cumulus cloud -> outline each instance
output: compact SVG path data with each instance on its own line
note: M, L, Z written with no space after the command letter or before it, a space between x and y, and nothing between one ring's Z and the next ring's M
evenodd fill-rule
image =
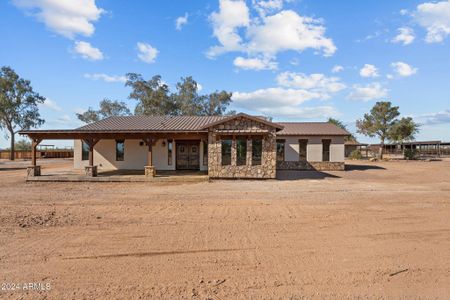
M272 70L277 69L277 63L273 61L269 58L246 58L239 56L234 59L233 64L237 67L246 70Z
M76 41L73 50L74 52L80 55L85 59L96 61L97 60L103 60L104 58L103 54L100 49L93 47L89 42L81 41Z
M346 88L345 84L342 83L338 77L328 77L323 74L315 74L307 75L302 73L288 72L284 72L279 74L276 78L277 82L280 86L292 88L303 89L320 93L322 99L326 99L330 97L328 93L335 93L340 91Z
M403 77L408 77L413 75L417 73L418 69L413 67L406 63L402 62L395 62L391 64L391 65L394 71L398 76Z
M426 2L418 5L415 11L412 15L419 25L426 29L427 33L426 38L426 42L431 43L438 43L443 41L450 33L450 0L446 1L436 2Z
M137 42L138 54L138 58L142 61L148 63L154 63L159 52L156 48L152 47L150 44L141 42Z
M400 27L402 28L398 28L398 35L392 39L392 42L395 43L402 43L403 45L407 45L411 44L414 40L415 39L415 35L413 29L408 27Z
M282 1L253 1L254 8L261 13L259 17L250 18L250 10L245 1L241 0L220 0L219 11L211 13L210 20L213 27L213 35L217 38L219 45L210 48L207 53L208 57L213 58L227 52L240 52L245 53L252 59L260 56L274 60L278 53L286 51L302 51L310 49L320 52L325 56L330 56L335 53L336 47L331 39L325 36L325 28L321 20L303 16L292 10L283 10L279 11L282 7Z
M48 98L46 98L44 102L38 105L41 107L43 107L54 111L58 111L58 112L62 111L62 108L54 101Z
M94 33L95 29L93 23L98 20L104 12L104 10L96 6L95 0L72 0L68 1L42 0L12 0L15 6L26 11L27 13L36 17L38 21L44 23L47 28L59 34L69 38L73 38L77 35L90 36Z
M360 72L360 76L365 77L378 77L378 69L373 65L369 64L365 64L361 69Z
M178 17L175 22L176 29L180 31L184 25L186 25L188 22L188 13L184 13L186 14L183 16Z
M379 100L382 98L386 97L388 93L388 90L381 85L380 83L376 82L375 83L371 83L366 85L362 85L356 84L352 86L352 90L348 96L346 97L351 100L362 101L366 102L372 100Z
M332 73L338 73L343 71L344 69L344 67L340 65L336 65L332 68L331 72L332 70Z
M107 82L118 82L125 83L127 79L125 76L108 75L103 73L87 73L83 75L85 78L93 80L101 80Z

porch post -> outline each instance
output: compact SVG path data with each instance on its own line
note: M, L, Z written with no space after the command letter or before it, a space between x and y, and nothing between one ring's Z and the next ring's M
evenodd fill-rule
M31 166L29 167L27 167L27 176L31 176L32 177L41 175L41 167L37 165L37 158L36 153L37 147L42 140L42 139L33 138L32 141L31 156L32 154L31 161Z
M145 141L148 147L147 158L147 165L144 167L145 171L145 176L148 177L154 177L156 173L154 168L153 163L152 147L153 139L151 138L146 138Z
M100 140L98 139L85 139L84 141L89 147L89 165L85 167L85 175L91 177L96 177L98 173L97 166L94 166L94 148L95 144Z

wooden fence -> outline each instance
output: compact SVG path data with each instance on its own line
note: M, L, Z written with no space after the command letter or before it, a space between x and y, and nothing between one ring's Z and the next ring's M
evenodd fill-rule
M52 149L50 150L37 150L36 154L38 159L43 158L73 158L73 149ZM32 155L30 150L16 150L15 153L15 159L31 159L31 155ZM0 153L0 159L8 159L10 158L10 154L9 150L1 150Z

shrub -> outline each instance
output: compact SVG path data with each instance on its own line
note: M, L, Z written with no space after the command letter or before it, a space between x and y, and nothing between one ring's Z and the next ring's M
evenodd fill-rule
M362 155L360 151L361 150L356 149L358 150L355 150L351 152L349 157L354 160L357 160L362 159Z
M405 149L404 154L404 158L407 160L413 160L417 158L417 150L413 149Z

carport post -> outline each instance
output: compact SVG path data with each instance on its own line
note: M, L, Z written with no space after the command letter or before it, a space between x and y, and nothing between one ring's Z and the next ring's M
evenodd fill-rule
M31 166L29 167L27 167L27 176L32 176L32 177L41 175L41 170L40 166L37 166L37 161L36 152L38 144L42 141L42 139L36 138L32 138L31 157Z
M152 152L152 147L153 139L151 138L146 138L145 141L148 147L147 158L147 164L145 167L145 176L148 177L154 177L155 175L155 170L153 165Z
M85 167L85 174L88 176L92 177L96 177L97 175L97 166L94 166L94 148L95 144L100 140L98 139L85 139L84 141L89 147L89 166Z

